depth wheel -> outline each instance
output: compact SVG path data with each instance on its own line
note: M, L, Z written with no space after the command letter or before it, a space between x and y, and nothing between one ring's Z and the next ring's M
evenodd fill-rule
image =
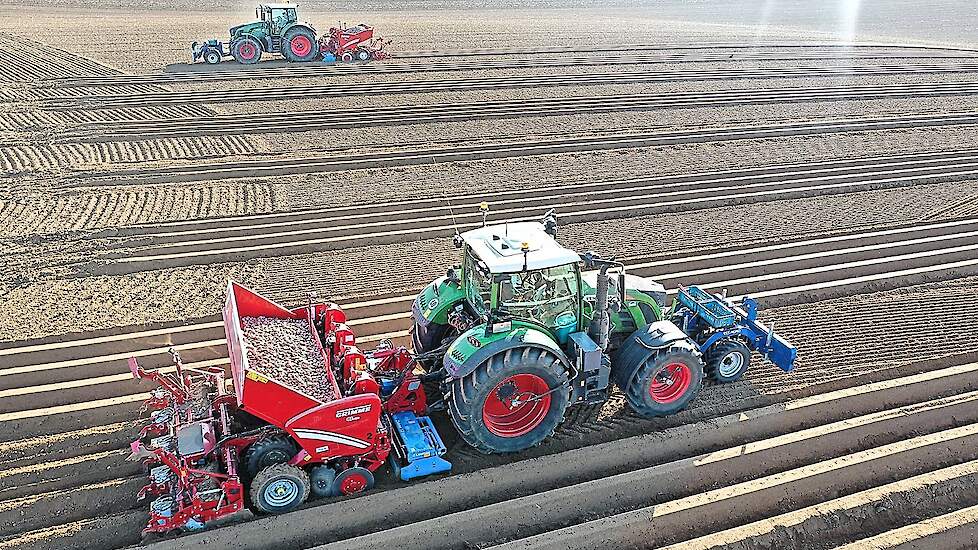
M476 368L471 374L451 382L447 401L451 418L461 437L471 446L484 453L503 453L520 451L538 444L551 435L563 419L569 399L567 374L562 361L554 353L538 348L525 347L506 350L491 357Z
M309 477L303 469L286 464L274 464L263 469L257 474L251 484L250 495L252 503L259 512L271 514L278 514L287 512L295 509L307 500L311 490Z
M210 50L205 54L204 59L207 64L219 64L221 61L221 56L217 51Z
M358 49L356 53L356 60L363 62L371 60L371 54L368 50L364 49Z
M340 60L343 62L348 63L353 62L355 58L352 52L346 52L342 54L341 53Z
M751 355L749 348L740 341L728 340L714 345L705 355L706 371L708 377L719 383L731 383L740 379L747 371L750 365Z
M660 350L649 356L633 373L624 386L626 398L632 408L643 417L656 417L674 414L686 408L698 393L702 385L704 369L702 360L697 353L685 346L675 346Z
M363 492L373 488L375 480L373 474L368 469L361 467L353 467L344 470L337 474L332 485L332 494L337 495L349 495Z
M318 498L333 496L333 483L337 476L336 471L332 468L326 465L320 465L313 468L310 473L311 491L314 496Z

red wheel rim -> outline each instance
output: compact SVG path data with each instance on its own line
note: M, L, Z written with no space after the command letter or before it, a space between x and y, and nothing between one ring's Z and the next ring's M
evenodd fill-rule
M483 408L483 421L489 431L496 436L509 438L522 436L529 433L541 424L550 409L551 399L546 381L540 377L532 374L516 374L505 379L495 386L486 398Z
M357 473L349 475L342 480L340 487L342 494L347 495L360 492L364 490L367 484L367 479L362 475Z
M243 59L249 60L253 58L256 53L256 49L254 45L250 43L243 43L239 49L239 53Z
M306 55L311 51L312 43L308 36L300 35L292 39L290 46L293 54L301 57Z
M671 363L659 370L653 377L650 384L649 392L653 400L659 403L666 404L674 402L682 397L689 388L692 382L692 374L690 369L687 365L680 363Z

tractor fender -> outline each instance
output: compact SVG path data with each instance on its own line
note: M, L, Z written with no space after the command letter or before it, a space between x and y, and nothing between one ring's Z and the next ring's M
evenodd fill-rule
M626 339L615 355L612 365L612 376L616 381L629 380L634 372L647 361L650 356L662 349L677 347L685 348L697 355L701 354L699 348L693 340L672 322L663 320L654 322L634 332Z
M572 363L551 335L529 324L513 321L511 330L503 332L486 334L487 325L483 324L473 327L458 337L446 351L443 362L448 375L453 378L461 378L470 374L481 364L492 356L512 348L536 348L545 350L557 356L569 372L573 370Z
M284 37L285 34L293 29L298 28L307 29L312 33L314 37L318 37L317 31L310 23L306 22L296 22L282 29L281 34Z
M233 44L243 39L248 38L252 39L258 42L263 51L268 52L270 48L270 42L267 38L267 36L259 35L248 33L242 33L238 35L233 37L230 43Z

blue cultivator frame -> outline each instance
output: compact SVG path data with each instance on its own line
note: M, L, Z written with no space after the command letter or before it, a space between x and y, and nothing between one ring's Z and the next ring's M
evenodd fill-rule
M717 343L727 339L736 339L744 341L750 349L755 350L784 371L792 371L798 350L787 341L774 333L773 326L769 328L757 320L757 300L744 296L739 304L717 295L712 295L696 286L679 287L677 300L682 307L676 308L675 313L681 316L681 329L692 337L698 334L710 334L699 345L700 351L705 352Z

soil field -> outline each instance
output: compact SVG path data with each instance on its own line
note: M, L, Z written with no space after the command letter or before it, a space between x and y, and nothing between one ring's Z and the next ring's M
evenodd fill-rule
M250 17L251 6L238 3L118 2L0 0L0 245L5 267L0 274L0 548L120 548L144 543L160 548L684 548L978 548L978 328L978 39L978 10L971 2L849 1L827 10L806 2L697 1L536 3L533 9L500 1L302 3L302 16L316 23L366 21L393 40L391 60L361 64L287 63L272 54L254 66L188 64L190 41L225 36L228 27ZM382 467L375 489L353 498L313 500L289 515L255 517L250 511L205 531L141 540L148 505L134 499L147 474L127 458L150 384L132 380L126 360L135 355L146 368L168 367L173 347L188 366L225 368L229 362L220 311L229 277L287 305L303 304L310 290L342 303L361 347L409 343L410 307L419 289L459 260L450 236L482 224L479 203L490 204L490 222L534 220L555 207L563 245L619 258L632 274L655 278L673 295L681 284L758 298L761 317L800 349L795 371L786 374L757 356L747 377L733 384L708 384L683 413L649 421L631 411L619 389L602 405L572 407L552 438L519 455L481 455L462 441L443 412L434 415L453 473L406 484ZM310 374L278 373L302 387ZM257 323L250 330L289 330Z

